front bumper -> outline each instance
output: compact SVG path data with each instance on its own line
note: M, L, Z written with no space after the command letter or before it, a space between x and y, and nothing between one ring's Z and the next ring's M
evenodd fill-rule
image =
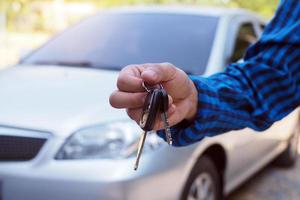
M81 200L85 199L90 200L130 200L140 199L147 200L174 200L179 198L184 182L184 163L187 163L189 151L176 150L178 154L174 154L174 149L162 148L154 153L142 155L141 165L138 171L133 171L133 165L135 158L123 160L72 160L68 161L52 160L47 162L37 163L26 162L18 163L2 163L0 166L0 180L2 200L64 200ZM176 155L177 159L171 157Z

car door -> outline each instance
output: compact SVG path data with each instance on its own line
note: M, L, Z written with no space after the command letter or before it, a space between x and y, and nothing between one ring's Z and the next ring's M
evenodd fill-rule
M266 131L260 133L256 136L257 140L253 145L253 148L258 145L261 145L259 155L265 155L272 151L282 140L289 138L297 122L297 111L287 116L284 122L278 122L274 124L271 128ZM262 23L254 21L250 21L241 23L236 36L236 41L234 45L233 51L231 56L229 62L237 62L241 60L245 53L247 49L250 45L255 43L261 34L263 30L264 26Z
M264 134L260 134L248 128L242 130L230 132L225 136L229 153L229 160L228 164L229 170L226 177L229 182L238 182L242 174L244 175L247 171L255 166L270 148L272 148L272 143L267 140ZM228 48L230 53L227 56L227 64L241 61L246 51L251 44L255 43L260 35L257 31L255 22L248 20L240 20L242 21L235 20L231 25L232 29L229 32L233 38L232 40L228 40L230 43Z

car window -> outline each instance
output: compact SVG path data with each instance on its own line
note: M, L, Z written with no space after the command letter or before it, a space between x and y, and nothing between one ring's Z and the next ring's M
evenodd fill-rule
M242 24L238 32L233 53L231 57L230 62L236 62L243 58L244 55L246 51L249 46L257 41L257 37L253 26L251 23Z
M265 24L260 24L260 27L263 32L266 26Z
M193 74L202 74L205 70L215 36L216 29L218 22L218 17L184 14L143 13L108 13L104 14L99 14L84 21L70 28L21 61L21 64L46 65L62 65L86 67L93 67L103 69L119 70L128 64L170 62L187 72Z

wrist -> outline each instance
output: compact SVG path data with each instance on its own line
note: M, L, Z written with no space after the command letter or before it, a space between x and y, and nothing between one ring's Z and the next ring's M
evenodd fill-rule
M198 93L196 88L193 82L192 81L191 79L190 81L190 90L191 92L188 98L189 103L188 101L189 108L185 118L185 120L192 121L195 117L197 112L198 100Z

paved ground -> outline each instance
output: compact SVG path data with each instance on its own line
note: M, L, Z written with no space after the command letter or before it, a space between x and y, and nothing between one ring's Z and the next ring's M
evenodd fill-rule
M290 169L284 169L276 167L271 165L267 167L260 172L248 181L242 186L228 197L227 200L300 200L300 154L298 161L295 167Z

